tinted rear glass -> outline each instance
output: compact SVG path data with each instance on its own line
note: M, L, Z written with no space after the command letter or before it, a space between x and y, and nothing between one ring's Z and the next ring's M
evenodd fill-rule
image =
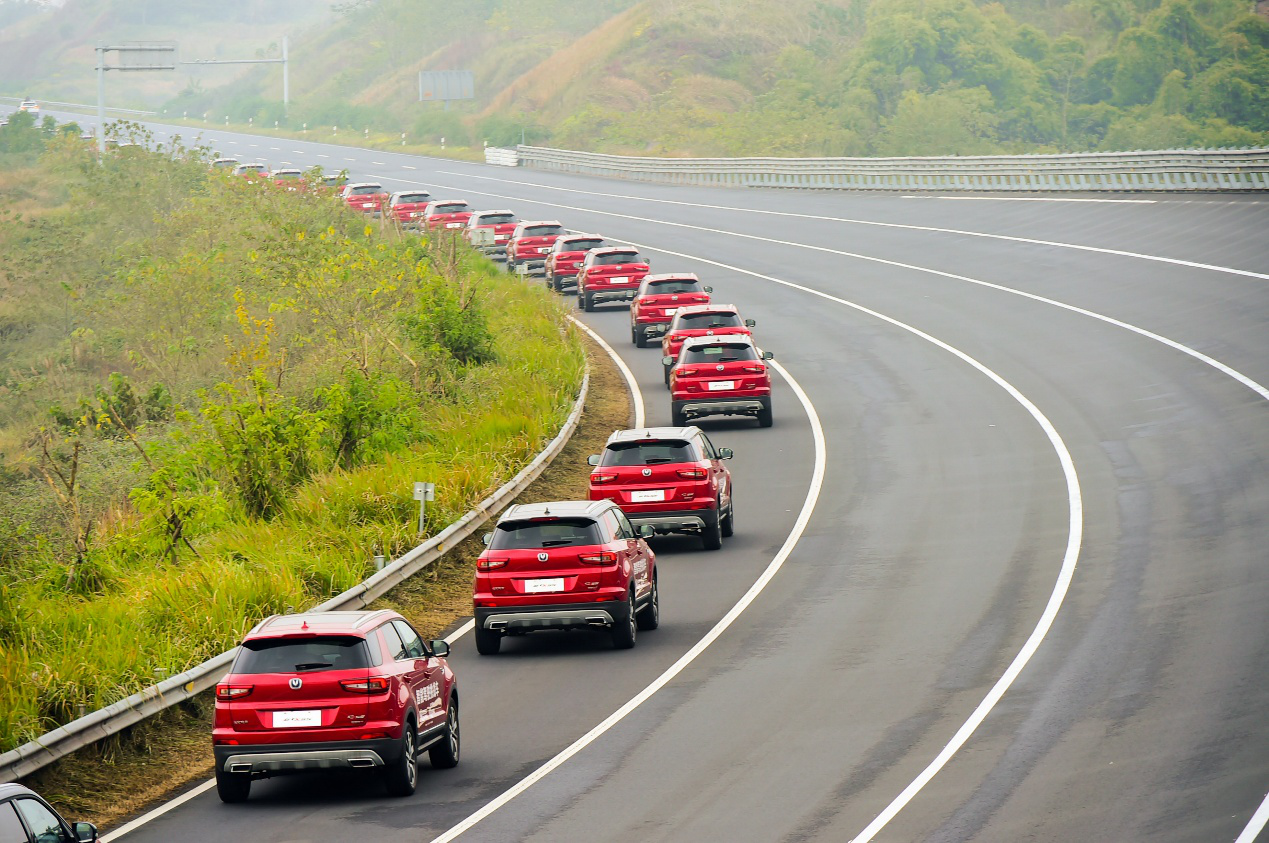
M690 443L680 440L664 440L662 441L643 441L614 443L607 446L601 458L600 466L638 466L674 463L695 462L698 458L696 450Z
M753 346L737 344L735 345L716 345L700 346L688 350L683 358L683 362L695 364L728 362L742 360L754 360L758 358Z
M620 253L613 253L596 256L595 265L614 265L636 263L643 263L637 252L622 252Z
M232 672L238 674L286 673L362 669L370 666L369 654L364 639L351 636L318 636L311 638L288 639L264 639L245 642L236 659Z
M415 194L403 194L398 197L397 202L400 203L423 203L428 201L429 194L425 193L417 193Z
M560 251L588 251L594 248L599 248L605 244L601 237L594 239L587 239L570 241L561 244Z
M563 227L556 225L542 225L540 226L529 226L524 229L523 236L540 236L557 235L563 233Z
M382 191L381 186L362 186L360 187L354 187L350 189L350 195L365 195L378 193Z
M701 314L688 314L680 315L675 328L687 330L699 330L730 327L742 327L742 321L738 315L727 313L705 313Z
M296 179L300 178L301 174L299 171L288 171L284 170L275 172L274 177L282 179Z
M440 205L434 208L433 213L443 214L458 213L469 211L469 206L464 203L457 204L450 204Z
M481 225L490 225L511 223L516 221L514 214L492 214L481 216L479 223Z
M696 281L680 280L668 281L654 282L648 283L646 292L649 294L666 294L681 293L702 292L702 286Z
M528 549L591 545L604 543L597 525L592 519L557 519L549 521L521 522L509 522L496 525L489 548L497 550Z

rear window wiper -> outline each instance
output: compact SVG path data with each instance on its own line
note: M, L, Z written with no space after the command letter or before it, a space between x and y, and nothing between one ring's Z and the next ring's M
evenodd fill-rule
M321 662L313 662L309 663L303 663L295 665L295 671L301 671L310 670L320 668L332 667L333 663Z
M573 544L575 540L573 539L558 539L554 540L546 540L541 543L541 547L555 547Z
M662 464L672 462L672 459L665 457L652 457L645 459L645 464L649 465Z

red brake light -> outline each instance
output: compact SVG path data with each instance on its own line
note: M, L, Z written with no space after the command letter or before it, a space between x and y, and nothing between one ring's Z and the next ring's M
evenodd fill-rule
M229 685L216 685L216 699L220 701L230 701L242 698L251 694L254 686L250 685L239 686Z
M342 689L351 693L373 694L387 690L389 684L387 678L369 678L362 680L341 680L340 685Z
M616 554L611 552L601 552L596 554L582 554L578 556L579 561L586 564L603 565L616 564Z
M760 365L747 365L742 367L742 372L760 374L765 373L765 367Z
M604 483L613 481L617 479L617 474L591 474L591 482L596 483Z
M681 469L677 471L678 476L687 479L703 479L707 476L707 472L704 469L696 468L690 469Z
M483 570L485 571L492 570L506 566L509 560L506 558L497 558L482 556L478 558L477 565L478 570Z
M676 374L680 376L693 376L697 374L696 370L692 368L684 368L679 370Z

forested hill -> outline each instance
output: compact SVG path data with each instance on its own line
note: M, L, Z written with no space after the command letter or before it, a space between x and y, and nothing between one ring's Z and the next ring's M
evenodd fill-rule
M355 0L337 5L337 20L293 43L291 121L410 133L413 139L505 143L526 139L552 145L603 151L677 155L894 155L1260 145L1269 141L1269 20L1255 13L1251 0L643 0L466 0ZM205 92L192 87L166 107L282 122L278 70L255 70L239 83ZM449 108L415 101L419 69L472 69L476 76L477 100Z

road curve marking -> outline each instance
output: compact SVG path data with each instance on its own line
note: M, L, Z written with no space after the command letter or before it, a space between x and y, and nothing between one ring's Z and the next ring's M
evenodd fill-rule
M1269 793L1255 812L1242 832L1234 843L1253 843L1269 821Z
M800 539L808 523L821 491L826 467L826 440L817 414L809 398L794 378L778 363L771 360L771 364L788 383L803 406L811 425L815 448L814 468L806 497L792 530L765 570L736 603L695 645L641 691L604 720L534 771L462 821L434 839L430 843L449 843L531 787L608 731L650 698L696 659L739 617L774 578Z
M698 208L760 214L870 226L951 234L1086 251L1157 262L1269 280L1269 274L1223 266L1122 250L1038 239L957 229L797 213L689 202L557 187L542 184L438 170L438 173L492 181L599 197L641 201Z
M146 824L164 814L203 794L215 786L215 779L211 779L147 813L129 822L112 832L101 837L101 843L109 843Z
M605 341L600 335L578 319L571 315L567 315L568 319L584 331L604 349L614 362L621 372L630 390L634 412L634 428L644 427L645 415L643 396L634 375L625 362L610 344Z

